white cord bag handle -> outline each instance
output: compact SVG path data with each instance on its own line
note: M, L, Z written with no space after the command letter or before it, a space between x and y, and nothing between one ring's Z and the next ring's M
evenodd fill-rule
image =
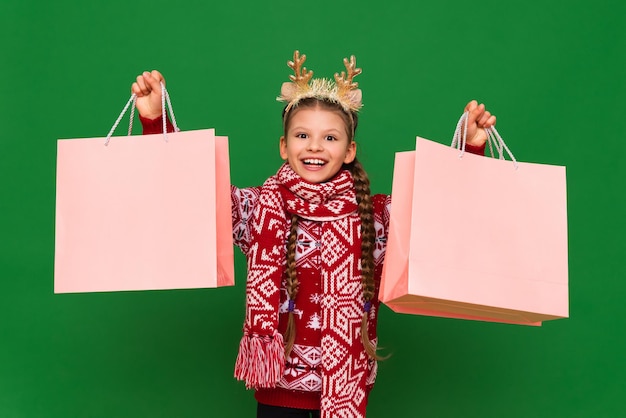
M169 94L164 86L163 82L160 83L161 89L162 117L164 141L168 141L166 129L166 102L169 109L170 116L175 132L179 132L180 130L177 125L172 106ZM129 107L131 105L130 121L129 119L128 137L132 134L133 121L135 112L137 95L133 93L115 122L108 134L105 141L105 146L108 146L110 139Z
M490 128L484 128L487 135L487 143L489 147L491 157L495 159L493 148L495 147L498 153L498 159L503 160L505 159L505 151L513 162L516 170L518 167L517 161L512 153L494 126ZM456 126L451 145L451 147L456 148L459 152L459 158L462 158L465 152L466 148L468 117L469 112L466 111L460 118Z

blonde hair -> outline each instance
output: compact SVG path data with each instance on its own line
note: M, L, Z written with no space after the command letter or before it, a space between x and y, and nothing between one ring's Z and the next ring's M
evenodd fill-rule
M361 220L361 280L363 292L364 306L361 327L361 338L366 353L372 358L378 360L382 359L377 353L376 348L369 338L368 327L368 319L372 301L375 296L374 272L375 268L373 252L375 245L375 230L369 178L359 161L355 158L350 164L344 164L343 168L350 171L354 180L359 216ZM327 100L312 98L307 98L299 101L297 105L287 111L283 110L283 125L285 137L292 117L299 109L308 108L319 108L337 113L344 120L349 141L353 142L358 120L357 114L353 112L349 113L343 110L340 104ZM295 259L297 235L298 215L292 215L290 231L287 243L287 272L286 285L290 306L293 305L298 292L299 284L297 276ZM291 352L295 339L295 321L293 309L289 309L287 328L284 336L286 357Z

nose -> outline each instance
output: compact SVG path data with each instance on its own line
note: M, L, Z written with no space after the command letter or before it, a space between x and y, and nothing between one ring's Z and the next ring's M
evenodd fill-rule
M323 149L323 145L322 140L321 140L317 138L311 138L308 142L308 144L307 149L310 151L317 152L322 150Z

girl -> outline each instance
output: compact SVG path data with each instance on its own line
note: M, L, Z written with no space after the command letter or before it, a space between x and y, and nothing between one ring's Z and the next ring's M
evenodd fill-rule
M360 73L353 58L343 60L347 71L335 76L335 80L312 79L312 72L303 67L305 56L296 52L288 64L294 71L290 82L283 84L279 99L287 103L283 113L283 134L279 141L281 157L286 161L261 187L241 189L232 186L233 237L235 242L247 256L248 268L245 330L235 365L235 376L254 389L258 404L257 417L364 417L368 395L376 378L378 289L384 258L391 196L370 194L369 179L356 157L355 134L362 95L353 79ZM162 132L160 83L165 81L159 71L143 72L132 85L145 134ZM495 117L472 100L465 108L469 113L467 150L483 154L486 137L484 129L495 125Z

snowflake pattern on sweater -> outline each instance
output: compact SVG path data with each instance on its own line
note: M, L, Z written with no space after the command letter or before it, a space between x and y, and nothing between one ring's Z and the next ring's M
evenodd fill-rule
M367 366L366 370L360 370L357 364L339 364L346 353L340 352L342 345L335 338L350 342L360 339L360 329L347 318L361 315L362 308L354 303L352 294L359 293L360 282L350 281L348 271L357 272L360 268L360 255L348 253L348 248L342 241L348 244L357 242L360 222L359 216L355 214L333 223L333 233L323 234L321 223L304 219L298 223L296 254L296 267L300 280L300 287L296 302L296 339L294 348L285 362L285 373L275 389L257 390L257 399L265 403L277 403L280 398L280 405L316 409L320 408L319 397L316 404L308 404L292 398L302 397L303 393L319 393L325 384L340 397L344 394L366 398L375 380L377 367L376 362L363 357L359 363ZM246 254L251 244L250 223L261 188L238 189L234 185L231 189L232 195L233 231L234 242ZM374 255L376 268L375 282L378 287L386 245L387 230L389 222L390 197L385 195L373 195L376 238ZM284 334L287 318L287 292L283 281L281 288L278 331ZM340 375L345 375L345 380L334 378L325 380L320 371L320 365L323 360L326 368L340 368ZM370 319L370 339L376 342L376 323L379 304L377 298L373 304ZM333 271L326 273L329 277L322 277L322 263L340 266ZM321 340L322 328L332 326L335 336ZM323 317L321 306L333 307L331 317ZM359 382L364 377L368 386L367 390L358 390ZM285 243L289 233L285 230ZM346 410L347 415L354 412Z

